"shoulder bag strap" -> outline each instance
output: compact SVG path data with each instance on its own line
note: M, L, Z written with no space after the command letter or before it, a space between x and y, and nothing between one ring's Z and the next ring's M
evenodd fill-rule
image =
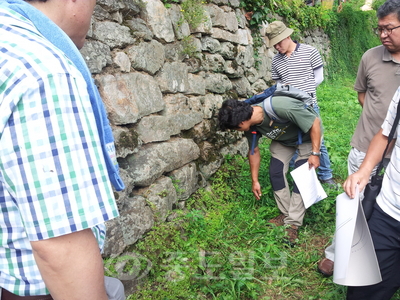
M389 145L393 139L394 135L395 132L399 122L400 116L400 103L397 104L397 109L396 116L389 134L388 138L388 142L382 156L382 158L379 164L375 174L371 179L372 184L373 183L375 182L377 177L381 172L383 168L383 162L387 152Z

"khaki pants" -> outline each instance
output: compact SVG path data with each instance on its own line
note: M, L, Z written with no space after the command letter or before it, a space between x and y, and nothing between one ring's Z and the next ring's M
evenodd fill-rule
M298 151L298 156L295 162L295 168L307 161L311 153L312 149L311 143L304 143L295 147L291 147L285 146L276 141L272 141L270 147L271 158L270 169L270 178L272 187L274 191L274 196L278 207L281 213L285 215L284 223L292 225L301 226L302 224L306 209L305 209L303 201L296 185L294 186L291 194L286 177L289 167L290 161L297 149Z

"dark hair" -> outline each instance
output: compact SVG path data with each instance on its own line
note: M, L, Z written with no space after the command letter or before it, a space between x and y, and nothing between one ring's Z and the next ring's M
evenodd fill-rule
M377 11L377 15L378 19L381 19L391 14L396 14L397 16L397 18L400 22L400 1L398 0L387 0L386 2L379 7Z
M23 1L28 2L39 1L42 2L47 2L47 0L25 0Z
M234 99L228 99L223 102L218 114L218 121L220 130L224 131L228 129L238 129L241 122L245 121L250 120L253 112L253 108L247 103Z

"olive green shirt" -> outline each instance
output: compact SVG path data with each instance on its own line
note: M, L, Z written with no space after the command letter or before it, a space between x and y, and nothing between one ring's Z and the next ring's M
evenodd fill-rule
M279 142L285 146L296 146L299 141L299 133L302 138L302 142L311 142L310 132L309 132L314 122L318 115L311 107L305 107L305 104L300 100L288 97L280 96L274 96L272 99L272 106L276 115L283 119L287 120L287 122L281 123L275 121L271 122L271 118L267 114L264 109L264 102L257 105L263 107L264 119L260 124L253 126L251 130L245 132L245 135L248 140L249 146L251 148L253 137L252 131L255 130L257 132L256 143L253 148L257 147L259 138L263 135L272 140ZM265 101L270 101L268 97Z

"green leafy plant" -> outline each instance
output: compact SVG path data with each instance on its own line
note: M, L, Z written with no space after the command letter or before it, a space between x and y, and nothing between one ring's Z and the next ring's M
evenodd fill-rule
M204 0L186 0L181 3L181 11L184 18L192 29L196 28L207 19L205 17L204 4Z
M193 37L191 36L185 36L181 41L182 49L182 53L183 55L187 55L189 57L196 57L200 54L199 53L197 49L196 46L193 41Z

